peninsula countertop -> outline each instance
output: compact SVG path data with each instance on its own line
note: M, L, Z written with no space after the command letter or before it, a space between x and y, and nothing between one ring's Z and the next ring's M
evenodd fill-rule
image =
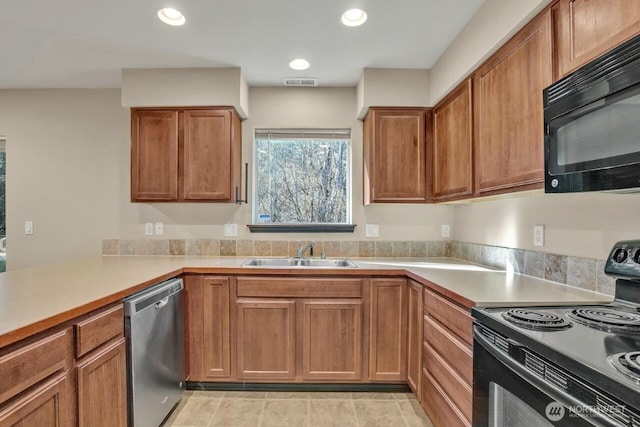
M447 296L465 306L517 306L595 304L610 302L613 297L528 276L511 273L451 258L351 258L358 268L335 268L331 269L242 267L241 264L250 257L131 256L101 256L74 260L63 263L13 271L0 274L0 348L116 301L160 281L182 274L188 273L250 275L277 275L392 276L406 276Z

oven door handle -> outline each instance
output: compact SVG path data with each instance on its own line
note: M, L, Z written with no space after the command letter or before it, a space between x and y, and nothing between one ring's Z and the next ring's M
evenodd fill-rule
M582 417L592 422L596 420L602 420L607 422L611 425L619 425L619 422L609 417L601 412L594 411L592 407L574 397L558 387L534 374L511 357L499 349L484 336L479 329L483 326L474 325L473 330L474 340L480 345L492 356L520 377L540 390L552 399L562 404L567 408L575 407L579 407L581 411L572 411ZM525 348L527 347L511 339L507 339L510 345L520 348Z

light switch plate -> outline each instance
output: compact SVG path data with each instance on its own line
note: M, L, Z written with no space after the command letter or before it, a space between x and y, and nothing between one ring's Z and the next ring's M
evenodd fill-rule
M236 236L238 235L238 231L237 224L233 223L231 224L225 224L224 229L224 235L227 236Z
M534 225L534 234L533 238L534 242L534 246L540 246L538 247L544 246L544 225Z
M442 237L447 238L451 237L451 227L449 224L445 224L441 226L441 235Z
M34 234L33 221L29 220L25 221L25 234L28 235L32 235Z
M163 223L161 222L155 222L154 224L155 230L155 234L158 235L163 235L164 233Z
M145 223L145 235L150 236L154 234L154 228L153 223L149 222L147 223Z
M366 224L365 229L365 236L368 237L379 237L379 225L377 224Z

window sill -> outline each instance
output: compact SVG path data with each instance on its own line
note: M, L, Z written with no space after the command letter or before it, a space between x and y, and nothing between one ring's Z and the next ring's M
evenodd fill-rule
M251 233L353 233L356 226L356 224L249 224L247 226Z

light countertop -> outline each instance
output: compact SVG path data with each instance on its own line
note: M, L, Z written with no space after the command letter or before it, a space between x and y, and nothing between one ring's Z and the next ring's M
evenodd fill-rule
M610 302L612 297L527 276L509 273L451 258L389 259L352 259L359 268L329 269L290 268L285 269L240 267L249 257L126 256L105 256L80 259L59 264L12 271L0 274L0 347L4 346L119 300L152 284L183 273L298 275L405 275L428 286L466 306L516 306L593 304Z

